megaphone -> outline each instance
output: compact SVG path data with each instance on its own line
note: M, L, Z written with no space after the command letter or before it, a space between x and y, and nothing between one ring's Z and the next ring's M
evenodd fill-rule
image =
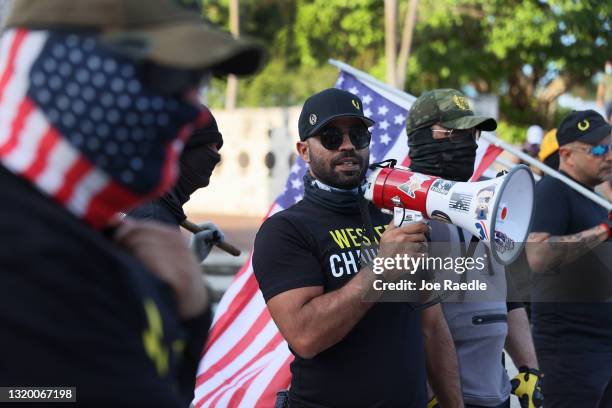
M517 165L504 175L493 179L477 182L457 182L410 171L409 169L397 166L392 162L386 165L377 164L368 178L368 182L364 197L372 202L378 208L394 212L417 211L424 217L454 224L471 232L489 247L494 258L503 265L511 264L519 255L523 247L530 229L533 214L535 185L532 173L526 165Z

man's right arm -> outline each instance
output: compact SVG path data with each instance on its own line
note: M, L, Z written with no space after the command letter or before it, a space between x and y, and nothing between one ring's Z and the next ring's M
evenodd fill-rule
M365 267L352 279L339 289L325 294L322 286L313 286L301 287L281 292L270 298L267 303L271 315L283 336L294 352L304 358L311 358L339 342L351 331L373 304L362 300L363 296L372 286L374 280L381 277L374 274L370 267ZM390 226L381 238L380 257L392 257L400 247L407 247L410 242L425 242L425 233L429 228L423 224L414 224L399 228ZM389 281L395 277L385 276Z
M560 236L551 236L546 233L535 232L530 234L526 248L527 259L530 267L534 272L546 272L560 267L577 259L608 239L609 235L608 230L604 225L598 225L594 227L575 234Z
M572 217L572 208L567 192L567 188L559 181L544 177L536 186L536 201L534 218L534 224L525 249L529 266L534 272L539 273L554 270L577 259L588 252L608 238L608 228L603 225L598 225L589 229L573 234L566 234L570 231L569 223ZM602 223L608 221L601 219Z
M361 319L374 302L362 302L362 296L373 281L373 273L370 267L362 269L354 278L341 288L333 292L323 293L323 286L298 288L281 293L270 299L267 305L272 316L280 331L295 353L304 358L311 358L342 340Z

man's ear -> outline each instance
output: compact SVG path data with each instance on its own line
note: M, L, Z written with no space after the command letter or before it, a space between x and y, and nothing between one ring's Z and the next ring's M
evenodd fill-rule
M565 146L560 148L559 151L559 156L560 162L563 162L567 164L573 165L574 157L574 153L571 149L571 145L570 145L566 148Z
M309 163L310 161L310 156L309 152L310 148L308 142L306 141L298 141L296 144L296 149L299 155L304 161L304 162Z

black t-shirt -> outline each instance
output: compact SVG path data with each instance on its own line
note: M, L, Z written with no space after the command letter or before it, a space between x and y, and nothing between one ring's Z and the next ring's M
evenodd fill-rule
M419 315L408 303L378 303L371 308L363 318L343 340L311 359L304 359L294 353L295 359L291 365L292 379L290 394L290 407L424 407L426 402L424 352ZM336 290L348 282L359 270L360 247L364 231L359 212L331 210L306 199L272 216L263 224L256 237L253 258L254 271L266 301L278 294L296 288L323 285L325 292ZM371 206L370 212L376 240L381 236L390 218Z
M138 261L100 233L96 232L25 182L9 173L0 165L0 183L4 190L0 203L0 235L2 242L0 248L0 382L4 386L76 386L77 401L83 406L185 407L191 400L196 368L211 318L210 310L189 322L179 321L174 294L169 286L155 277Z
M540 351L562 350L575 353L583 351L612 351L612 302L604 302L610 296L609 290L612 286L609 240L577 260L557 270L534 275L532 318L534 325L534 340ZM545 232L555 236L571 235L591 228L607 220L606 210L555 178L546 176L536 185L536 209L532 232ZM561 298L564 302L552 302ZM589 300L597 300L597 302L584 302Z

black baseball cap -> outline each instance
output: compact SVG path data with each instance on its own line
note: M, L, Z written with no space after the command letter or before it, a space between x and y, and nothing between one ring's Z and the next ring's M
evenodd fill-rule
M586 110L584 111L573 111L563 119L557 131L557 139L559 146L578 141L594 145L598 143L609 135L612 127L606 122L602 115L593 110Z
M364 116L362 103L359 97L347 91L335 88L330 88L309 97L305 102L298 121L299 136L302 141L314 135L322 128L333 119L341 117L353 117L361 119L366 127L371 127L375 122L371 119Z

